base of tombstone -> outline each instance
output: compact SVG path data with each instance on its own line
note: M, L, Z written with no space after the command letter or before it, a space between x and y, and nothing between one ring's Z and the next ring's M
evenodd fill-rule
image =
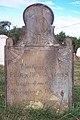
M18 103L14 103L11 105L7 103L7 105L14 106L19 106L21 108L27 109L31 108L36 109L42 109L49 108L61 111L67 110L70 108L66 105L68 104L62 103L62 104L58 101L53 101L55 102L51 101L26 101L28 102L23 103L25 102Z

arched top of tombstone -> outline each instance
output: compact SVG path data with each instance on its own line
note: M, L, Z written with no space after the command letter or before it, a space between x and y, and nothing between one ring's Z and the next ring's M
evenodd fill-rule
M49 7L45 5L40 3L35 3L37 4L33 4L29 6L25 9L23 15L23 19L26 26L27 24L28 19L26 18L33 17L34 17L34 15L38 16L42 16L45 20L49 22L49 24L51 24L52 26L54 19L54 15L52 11Z

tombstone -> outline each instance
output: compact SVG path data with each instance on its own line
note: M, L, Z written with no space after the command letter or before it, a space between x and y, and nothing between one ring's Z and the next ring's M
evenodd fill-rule
M0 35L0 65L3 66L4 66L4 46L6 45L6 41L7 37L6 35Z
M14 46L15 45L9 46L5 45L5 51L6 81L6 103L12 105L18 104L25 107L31 107L35 108L35 107L39 108L50 107L64 110L70 108L72 105L72 82L73 78L72 69L73 65L72 67L73 60L72 62L73 55L73 51L71 42L68 44L63 45L59 45L55 39L54 34L54 26L52 26L54 19L54 15L51 9L45 5L41 4L33 4L26 8L23 14L23 17L25 25L23 28L24 32L24 34L21 39L19 43Z
M80 58L80 47L77 49L76 56Z

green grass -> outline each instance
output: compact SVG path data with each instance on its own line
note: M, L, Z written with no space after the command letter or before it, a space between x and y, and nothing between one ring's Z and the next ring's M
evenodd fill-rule
M36 110L31 108L27 109L21 108L17 106L7 106L7 107L6 109L5 104L4 89L4 69L2 68L0 68L0 120L80 120L80 86L78 85L76 86L75 84L74 89L74 100L73 98L74 102L74 105L70 111L65 111L61 113L57 113L55 109L54 110L50 108L40 109ZM79 62L75 65L79 67L80 66L80 62Z
M74 64L80 67L80 62L79 60L77 63Z
M24 109L13 107L8 107L6 111L4 111L4 115L6 119L9 118L7 119L14 120L56 120L57 119L56 112L51 109L46 108L48 109L40 109L36 110L31 108L29 109Z
M80 71L79 73L78 71L74 73L75 77L76 77L80 78Z
M0 65L0 81L4 82L2 81L4 81L4 76L5 78L4 73L4 67L1 67Z

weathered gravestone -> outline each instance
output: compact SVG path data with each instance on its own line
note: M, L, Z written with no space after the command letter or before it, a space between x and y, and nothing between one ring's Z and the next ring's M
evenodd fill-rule
M33 4L25 9L23 16L24 22L25 23L24 30L25 33L20 42L15 46L10 46L13 44L6 45L5 48L5 56L6 76L6 103L12 105L17 104L25 106L36 107L40 107L42 108L48 106L54 107L58 109L64 109L69 108L72 104L72 56L73 58L72 50L72 46L71 41L67 38L65 42L65 45L59 45L56 41L54 37L54 27L52 26L54 19L54 15L51 9L46 6L47 5L39 4Z

